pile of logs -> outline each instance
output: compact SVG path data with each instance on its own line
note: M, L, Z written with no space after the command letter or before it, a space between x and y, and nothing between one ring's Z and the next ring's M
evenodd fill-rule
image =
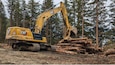
M102 50L99 48L97 50L96 45L92 44L92 40L87 38L72 38L70 39L65 40L67 39L65 39L61 40L56 46L56 51L58 52L62 52L72 54L84 54L88 53L89 54L93 54L94 52L94 54Z

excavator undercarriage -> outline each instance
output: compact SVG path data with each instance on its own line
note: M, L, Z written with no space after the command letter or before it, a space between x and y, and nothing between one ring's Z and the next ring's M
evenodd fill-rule
M51 48L51 46L47 44L39 43L27 41L17 40L7 40L7 43L11 46L13 50L18 51L31 51L36 52L42 50L50 50Z

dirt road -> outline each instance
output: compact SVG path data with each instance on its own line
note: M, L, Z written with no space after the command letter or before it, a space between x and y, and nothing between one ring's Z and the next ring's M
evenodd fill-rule
M102 55L86 54L85 55L83 54L72 55L68 54L54 52L48 51L33 52L21 51L14 51L10 49L0 48L0 64L115 64L115 56L109 56L107 57Z

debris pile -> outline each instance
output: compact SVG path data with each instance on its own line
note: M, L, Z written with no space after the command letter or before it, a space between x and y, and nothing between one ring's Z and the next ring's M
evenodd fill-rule
M110 48L112 49L109 49L103 53L107 56L110 55L115 55L115 48Z

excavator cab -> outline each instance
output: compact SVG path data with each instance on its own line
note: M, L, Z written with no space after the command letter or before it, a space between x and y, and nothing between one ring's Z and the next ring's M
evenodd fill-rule
M43 38L42 34L38 34L33 32L33 36L35 40L42 40L42 36Z

